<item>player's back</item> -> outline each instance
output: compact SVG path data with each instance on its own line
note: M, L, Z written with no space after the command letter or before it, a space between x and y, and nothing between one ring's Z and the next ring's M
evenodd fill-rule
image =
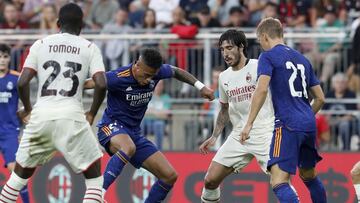
M77 120L83 120L84 116L84 111L82 105L82 95L83 85L90 72L95 73L97 68L103 72L103 64L99 49L93 44L84 38L74 35L66 33L57 34L51 35L41 40L36 41L31 48L29 54L23 67L34 68L37 72L39 86L37 100L32 114L39 115L48 120L50 119L71 118Z
M312 67L308 60L301 54L295 50L285 45L278 45L260 55L259 64L259 74L271 75L270 88L272 96L276 120L280 120L284 125L293 130L302 131L315 131L316 127L314 114L308 99L309 91L311 87L319 84L319 82L314 74Z

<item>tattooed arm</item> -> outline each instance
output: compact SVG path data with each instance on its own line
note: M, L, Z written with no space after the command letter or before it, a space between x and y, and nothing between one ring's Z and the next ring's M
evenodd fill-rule
M212 134L213 137L218 137L221 133L226 125L230 119L229 118L229 114L228 110L229 108L229 104L227 103L221 103L221 108L216 121L215 127Z
M216 121L215 128L213 132L211 137L204 141L199 148L200 152L203 154L207 154L209 151L209 147L212 147L215 143L217 139L230 119L229 118L229 112L228 114L229 104L227 103L221 103L221 108Z

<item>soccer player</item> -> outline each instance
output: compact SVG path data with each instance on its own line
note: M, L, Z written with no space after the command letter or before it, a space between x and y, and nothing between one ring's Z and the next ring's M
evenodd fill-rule
M248 116L251 98L256 86L258 61L255 59L250 59L246 58L247 41L245 34L241 31L230 29L221 35L218 43L222 54L225 61L230 67L221 73L219 77L219 98L221 106L212 136L202 143L199 149L203 154L207 154L209 147L213 146L229 119L233 125L233 130L225 142L217 152L208 169L204 182L204 186L201 197L202 202L207 203L214 203L220 201L220 190L219 185L225 178L233 172L239 172L250 163L255 156L262 170L266 172L267 163L269 159L269 153L272 134L274 127L274 113L270 95L266 100L260 112L260 116L256 120L251 134L252 138L246 145L240 145L240 138L239 136Z
M270 85L270 87L275 114L275 128L270 150L270 159L268 163L268 169L271 174L271 184L274 192L281 203L298 202L298 198L295 192L289 184L290 174L295 174L297 166L300 168L300 176L309 190L311 194L312 201L316 203L322 203L326 202L326 194L323 185L320 180L316 175L315 167L316 163L322 159L318 154L316 147L316 130L315 113L318 112L324 103L324 94L315 75L311 65L307 59L298 52L284 44L283 33L283 29L279 20L272 18L266 18L260 22L257 28L257 36L261 46L265 51L260 56L258 64L258 83L253 96L249 116L245 126L241 134L241 143L245 144L253 138L248 134L254 126L254 121L257 116L260 109L263 105ZM313 98L313 102L310 106L309 99L309 93Z
M16 114L18 107L18 101L17 82L19 74L18 72L9 69L10 59L10 54L11 50L10 47L4 44L0 44L0 110L2 118L0 120L0 148L4 158L5 162L5 167L10 171L14 171L15 161L15 155L19 145L20 122ZM20 190L20 194L24 203L28 203L29 201L27 186Z
M83 23L83 14L81 8L75 4L67 4L60 9L58 22L61 32L36 41L31 47L25 62L23 71L18 81L18 92L25 109L18 111L19 117L27 124L16 156L16 162L14 171L1 192L0 201L8 203L16 202L19 191L25 186L35 170L36 166L46 163L56 151L61 152L73 170L77 173L83 172L87 189L83 201L87 203L102 203L102 189L103 179L100 168L100 160L102 153L96 138L92 131L90 126L106 94L106 79L104 73L104 65L100 51L94 44L79 36ZM82 95L83 85L90 72L95 82L94 99L90 111L85 114L82 104ZM37 74L39 84L37 101L32 110L29 95L29 81Z
M357 197L359 203L360 201L360 161L356 163L351 171L352 182L353 182L355 190Z
M215 98L212 90L208 88L189 73L176 67L167 64L163 64L163 58L157 49L151 48L146 48L141 51L139 59L135 62L106 73L107 85L108 92L107 99L107 107L103 115L102 119L98 124L99 129L98 134L99 141L111 157L106 167L104 174L104 190L107 190L119 175L125 165L129 162L136 168L143 167L157 177L158 181L153 184L145 203L155 203L164 200L171 189L177 178L177 173L162 153L157 149L155 145L146 138L141 135L140 125L153 94L154 89L159 80L173 77L180 81L193 85L200 90L202 97L212 100ZM91 89L93 85L92 80L88 80L86 87Z

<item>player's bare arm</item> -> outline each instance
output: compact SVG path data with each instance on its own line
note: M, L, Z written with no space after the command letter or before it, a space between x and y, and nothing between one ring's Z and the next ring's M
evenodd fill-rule
M214 130L213 131L212 136L203 142L199 148L199 149L202 154L206 154L210 151L208 151L209 147L213 146L226 125L229 121L229 104L227 103L221 103L221 108L218 114Z
M316 113L321 109L325 102L325 97L321 87L319 86L321 85L317 85L310 88L310 92L313 97L313 101L311 105L312 107L313 112Z
M174 77L173 75L173 77L180 81L184 82L190 85L197 87L200 91L202 97L205 98L209 99L211 101L215 99L214 92L214 91L207 87L198 80L191 74L188 72L173 66L172 67Z
M94 118L96 115L98 111L98 110L102 103L105 97L106 93L106 80L104 72L99 72L93 75L94 91L94 95L93 100L90 111L86 112L86 118L91 125L92 125Z
M251 103L249 116L246 124L240 135L240 141L243 145L248 138L249 140L249 134L252 127L253 123L265 101L267 96L268 90L269 85L271 77L266 75L261 75L258 80L258 83L256 88L253 94Z
M17 113L20 119L23 123L27 123L28 121L28 116L29 116L32 109L31 103L30 100L30 92L29 83L34 76L36 75L36 71L30 68L24 68L21 74L17 84L19 97L22 102L24 106L24 108L19 110Z
M86 78L84 85L84 89L94 89L95 87L95 83L93 79L92 78L88 78L87 80Z

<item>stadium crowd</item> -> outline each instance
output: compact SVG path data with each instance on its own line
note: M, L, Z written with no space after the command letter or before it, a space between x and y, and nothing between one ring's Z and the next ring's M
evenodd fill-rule
M0 0L0 30L7 29L23 30L28 29L38 29L42 31L57 32L57 13L60 7L69 2L77 3L83 10L85 19L85 30L103 33L126 33L140 30L145 33L165 32L178 34L179 38L188 39L194 38L200 29L232 27L243 28L255 28L262 18L269 17L275 17L280 19L285 26L294 30L307 28L311 30L324 30L330 28L345 30L352 42L350 48L344 53L344 42L340 39L328 40L304 40L297 44L296 48L308 57L325 89L326 97L336 99L354 99L360 97L360 0L354 0L72 0ZM338 140L342 143L339 149L350 150L352 142L359 142L357 138L360 133L360 116L352 113L347 112L338 114L319 114L318 122L319 145L338 145ZM120 59L125 50L123 44L128 42L124 40L110 40L103 42L98 42L110 70L123 65ZM186 48L196 46L191 43L171 43L167 46L172 47L165 57L167 62L185 69L193 58L187 57ZM11 68L21 70L21 65L27 53L27 48L21 40L12 44L11 59ZM360 110L360 102L349 104L335 101L325 105L324 110L343 111ZM130 48L132 52L137 53L140 47L147 46L161 47L163 43L151 39L132 42ZM157 117L161 117L160 121L166 121L167 116L161 115L155 115L156 111L144 123L148 132L160 129L153 126L150 120ZM169 98L175 96L165 91L166 112L170 109ZM210 112L216 108L206 104L199 107ZM157 132L157 139L163 136L166 128L162 122L161 132ZM219 64L212 64L215 70L219 66L224 65L223 61ZM348 64L344 68L344 57L347 57ZM249 44L258 48L256 41ZM196 134L204 129L195 129ZM159 103L163 96L159 93ZM201 78L201 74L193 73ZM330 135L336 137L330 139ZM335 140L331 144L329 140ZM357 145L354 149L360 149ZM213 50L217 51L216 45Z

